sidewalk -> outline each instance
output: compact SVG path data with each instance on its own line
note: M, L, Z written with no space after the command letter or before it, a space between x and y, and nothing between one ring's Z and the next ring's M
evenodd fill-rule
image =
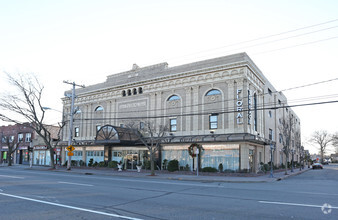
M173 180L188 181L211 182L221 182L244 183L253 183L272 182L282 180L293 176L298 175L311 169L309 168L305 168L300 171L299 168L294 169L294 173L288 170L288 175L284 175L285 171L281 170L278 172L274 172L273 177L270 177L270 172L263 175L255 175L245 176L245 174L240 174L241 176L234 176L230 174L208 173L199 173L199 177L195 173L187 174L176 172L171 173L163 171L155 171L155 176L151 176L149 170L143 170L139 173L133 170L124 170L121 172L111 168L102 168L72 167L71 170L67 170L66 167L56 167L58 168L53 170L49 167L39 166L34 166L31 168L26 165L14 165L14 167L25 169L29 169L45 171L54 172L64 172L77 174L90 175L100 175L122 177L139 178L160 179Z

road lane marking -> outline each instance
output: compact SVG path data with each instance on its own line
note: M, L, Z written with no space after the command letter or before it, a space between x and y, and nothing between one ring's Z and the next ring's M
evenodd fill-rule
M297 193L306 194L321 195L337 196L338 196L338 194L326 193L322 193L308 192L294 192Z
M4 175L0 175L0 177L14 178L19 179L26 179L23 177L12 176Z
M12 195L13 194L0 193L0 195L11 197L19 199L31 201L46 204L61 207L71 209L88 212L107 216L120 218L132 220L141 220L143 219L136 218L120 215L103 212L87 209L78 207L65 205L56 203L50 202L34 199L29 198L20 196Z
M63 182L59 181L58 183L65 184L77 185L82 186L90 186L91 187L95 185L85 184L77 183L67 182Z
M310 207L321 208L322 208L323 205L315 205L307 204L291 203L282 202L266 201L257 201L260 203L270 204L281 205L296 206ZM338 209L338 207L333 207L333 206L330 208L334 209Z

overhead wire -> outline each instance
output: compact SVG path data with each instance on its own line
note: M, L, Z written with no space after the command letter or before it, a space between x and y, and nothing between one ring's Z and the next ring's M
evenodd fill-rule
M198 53L204 52L213 50L232 46L239 45L252 42L282 35L314 27L319 26L338 21L338 19L332 20L316 24L295 29L283 32L276 34L269 35L262 37L250 40L240 42L220 47L199 52ZM252 47L275 42L292 38L302 36L319 32L335 28L338 26L334 26L332 27L326 28L309 32L283 38L266 42L264 42L254 45L248 47ZM338 38L338 36L333 37L304 43L276 49L262 52L255 54L259 54L266 53L281 50L306 45L320 42L334 39ZM286 89L274 92L274 93L281 92L304 87L315 85L332 81L337 80L338 78L329 80L318 82L311 84ZM216 103L200 103L192 105L180 106L177 108L196 107L209 105L213 105ZM163 108L159 109L155 109L145 110L147 112L151 112L162 111L167 110L167 108ZM263 103L259 105L266 106L273 105L276 103ZM227 100L221 100L222 103L227 102L233 101L236 99L231 99ZM125 113L133 113L133 112L137 113L139 111L130 111L128 112L122 112ZM109 114L118 113L116 112L106 112ZM268 93L258 94L261 95L265 95ZM213 111L213 109L208 109L208 111ZM242 97L243 100L248 97ZM90 114L94 114L92 111ZM198 54L195 53L191 55Z
M191 107L189 108L204 106L219 104L225 104L228 102L232 102L236 100L236 98L232 98L230 99L222 99L224 100L210 102L202 103L187 105L174 107L170 107L170 110L185 108ZM278 93L292 90L321 84L331 82L338 80L338 78L334 78L332 79L326 80L308 84L292 87L284 89L277 91L272 91L271 94L275 94ZM155 112L168 110L169 109L164 107L162 108L149 109L142 111L145 112ZM113 114L120 113L122 112L109 111L105 111L105 113L109 114ZM140 110L136 110L132 111L125 111L122 113L138 113L139 111ZM264 96L270 94L270 92L265 92L261 94L258 94L258 96ZM247 99L248 97L247 95L243 95L240 99ZM271 105L275 104L274 102L272 103L262 103L262 105L267 105L271 104ZM87 112L81 111L82 113L87 114L89 113ZM89 114L94 114L96 113L91 111ZM283 100L280 101L283 103Z
M315 27L320 26L338 21L338 19L334 19L332 20L331 20L315 24L298 28L282 32L275 34L268 35L261 37L256 38L249 40L242 41L235 43L227 45L221 47L213 48L196 52L195 53L187 54L185 55L167 59L170 60L175 60L194 55L211 51L213 51L226 48L229 47L253 42L270 38L295 32Z

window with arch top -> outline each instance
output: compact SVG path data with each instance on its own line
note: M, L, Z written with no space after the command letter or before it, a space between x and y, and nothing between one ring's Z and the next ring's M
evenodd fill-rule
M213 90L208 91L205 96L217 95L221 95L221 92L220 91L216 89L211 89Z
M180 99L180 97L176 95L173 95L169 97L167 101L181 100Z
M101 106L99 106L95 108L95 112L98 112L103 111L103 107Z

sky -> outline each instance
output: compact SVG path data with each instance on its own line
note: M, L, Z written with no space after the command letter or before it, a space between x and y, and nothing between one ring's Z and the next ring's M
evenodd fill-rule
M338 71L336 67L338 43L338 1L334 0L169 0L37 0L0 0L0 92L10 90L4 72L13 73L35 73L45 88L44 104L50 108L61 111L64 91L72 89L70 85L63 83L63 80L74 81L78 84L89 85L104 82L108 75L130 70L135 62L140 67L165 62L171 67L183 64L242 52L246 52L266 77L278 91L283 90L291 105L338 100ZM294 108L301 121L303 146L313 154L319 151L308 142L314 131L325 130L332 134L338 132L337 102L332 104L312 105ZM58 111L50 111L46 123L54 124L62 119ZM295 87L301 87L296 89L284 90Z

